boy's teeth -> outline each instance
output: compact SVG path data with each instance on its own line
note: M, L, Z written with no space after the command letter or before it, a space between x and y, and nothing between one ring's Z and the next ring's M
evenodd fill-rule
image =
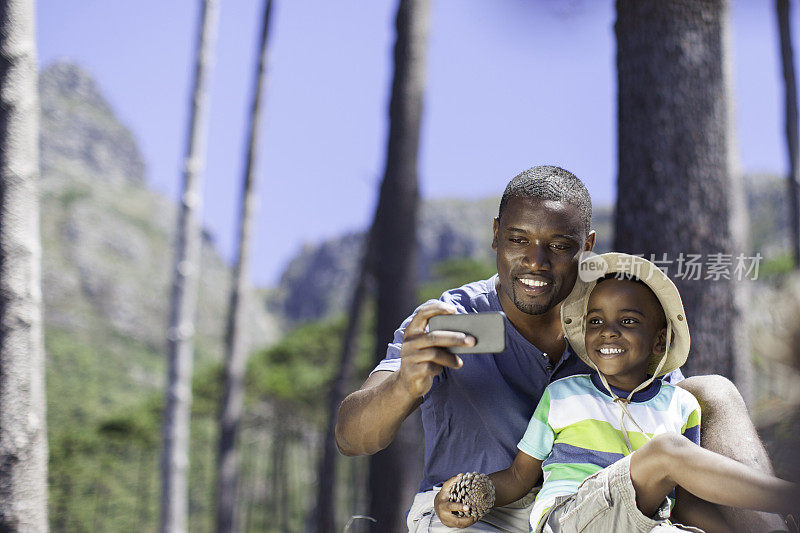
M547 282L545 281L526 279L520 279L520 281L524 284L528 286L535 287L541 287L547 285Z
M601 354L605 355L618 354L623 352L623 350L622 349L614 348L602 348L599 350Z

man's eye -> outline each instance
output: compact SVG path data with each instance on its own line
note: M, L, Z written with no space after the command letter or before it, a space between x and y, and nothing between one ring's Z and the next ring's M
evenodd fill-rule
M510 237L509 240L514 243L517 244L521 244L525 242L525 239L521 237Z
M570 249L570 247L568 244L560 243L551 243L551 248L556 249L554 250L562 251Z

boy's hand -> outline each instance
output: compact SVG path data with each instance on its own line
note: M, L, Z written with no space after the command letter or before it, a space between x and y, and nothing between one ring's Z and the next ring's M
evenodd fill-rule
M477 522L477 518L469 516L462 518L457 517L453 512L460 511L468 511L469 507L467 505L450 501L450 490L453 484L461 478L462 474L458 474L445 482L439 492L435 497L434 502L435 511L443 525L450 527L466 528Z

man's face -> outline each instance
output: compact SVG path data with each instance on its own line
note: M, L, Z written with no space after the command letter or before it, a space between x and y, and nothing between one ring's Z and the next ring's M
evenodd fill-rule
M578 252L591 249L594 244L594 232L586 235L580 210L573 205L558 201L526 198L512 198L506 205L500 219L495 219L492 248L496 250L501 302L505 304L510 301L521 312L532 315L544 314L560 304L572 290L577 274Z

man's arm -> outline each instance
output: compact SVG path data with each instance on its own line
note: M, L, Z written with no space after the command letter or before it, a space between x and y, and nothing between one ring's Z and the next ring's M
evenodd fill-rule
M733 383L722 376L708 375L688 378L676 384L694 394L701 408L701 445L705 448L770 474L774 474L768 455L749 416L743 399ZM786 527L782 519L778 515L720 506L720 510L728 524L737 524L737 531L763 532L768 531L785 531Z
M377 453L391 443L404 419L420 405L423 395L429 391L435 378L445 367L458 368L463 364L460 358L448 351L447 347L475 345L475 338L459 332L440 331L426 332L428 319L438 314L454 314L456 310L453 306L440 302L432 302L419 308L405 330L400 355L400 369L395 372L379 371L372 374L358 390L346 397L340 406L335 431L336 441L340 451L346 455L361 455Z

